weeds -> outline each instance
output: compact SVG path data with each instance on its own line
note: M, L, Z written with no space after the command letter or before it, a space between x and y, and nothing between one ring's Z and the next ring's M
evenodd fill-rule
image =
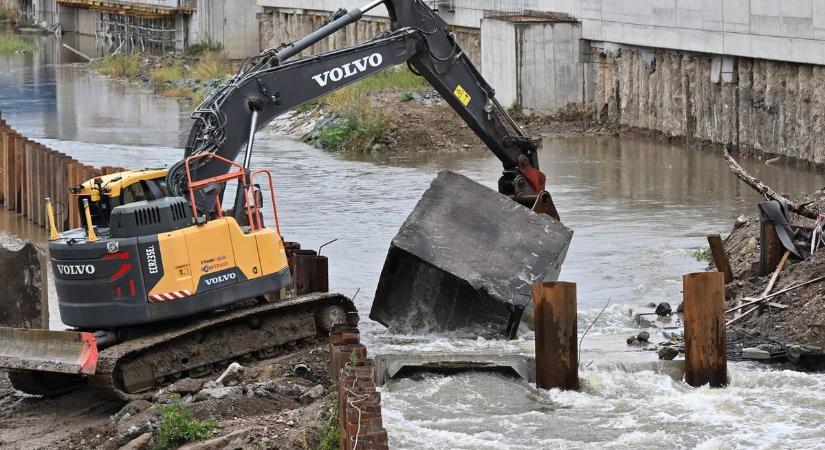
M414 95L411 92L408 91L404 92L400 95L400 101L404 103L410 102L414 99Z
M16 53L32 53L37 50L38 47L31 41L11 33L0 33L0 55L10 55Z
M187 55L192 56L198 56L208 52L218 52L223 49L221 44L211 43L198 43L190 46L187 50Z
M336 404L333 404L329 410L329 415L321 427L319 434L318 449L321 450L339 450L340 434L338 413Z
M98 60L93 63L93 67L99 72L107 76L118 78L123 78L129 80L135 80L141 75L142 71L140 56L136 55L125 54L123 55L110 55Z
M363 152L370 151L374 145L386 141L389 131L389 119L379 108L375 108L365 94L352 91L344 95L350 99L345 108L339 108L335 111L340 115L339 119L328 124L318 132L317 142L322 148L330 150Z
M168 405L160 406L161 416L161 421L154 435L155 449L164 450L176 448L186 442L204 440L210 437L213 430L217 428L217 421L213 420L200 421L194 418L191 409L183 406L179 395L175 394Z
M14 17L14 13L10 10L5 8L0 8L0 22L4 22Z
M695 249L691 251L691 255L696 261L701 262L710 262L712 257L711 252L709 248L705 249Z

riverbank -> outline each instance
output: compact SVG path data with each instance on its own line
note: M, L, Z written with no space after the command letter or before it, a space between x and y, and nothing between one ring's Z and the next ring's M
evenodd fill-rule
M4 373L0 372L0 448L17 448L106 449L127 448L133 450L178 448L193 449L244 448L318 449L323 441L337 440L337 421L330 419L337 396L327 375L328 351L325 344L280 359L246 363L219 382L217 375L204 379L183 379L157 392L148 400L139 400L126 404L99 400L87 389L54 399L29 396L13 390Z
M770 299L774 306L762 308L748 315L733 325L732 331L734 335L749 341L763 343L762 349L773 354L787 352L789 359L794 360L793 354L801 352L812 355L825 355L825 310L822 306L825 301L825 283L816 280L825 273L825 252L820 251L801 261L792 256L782 269L771 293L777 293L789 288L793 290ZM760 255L760 231L759 216L741 216L735 223L731 232L725 241L725 249L730 259L734 281L727 286L726 299L726 309L734 308L744 297L758 298L769 284L772 275L758 276L756 269ZM825 211L825 189L794 198L813 211ZM793 225L808 228L813 227L814 221L794 215L790 220ZM824 359L812 365L802 364L804 369L825 369L819 366ZM801 283L812 283L796 288Z

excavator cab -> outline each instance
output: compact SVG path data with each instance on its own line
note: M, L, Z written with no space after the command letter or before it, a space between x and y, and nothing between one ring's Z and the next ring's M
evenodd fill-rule
M116 207L141 201L156 200L169 196L169 191L166 185L167 168L158 169L148 169L132 170L95 177L79 185L70 188L79 211L83 211L83 200L88 202L93 226L108 229L112 210ZM87 227L85 214L80 214L82 225Z

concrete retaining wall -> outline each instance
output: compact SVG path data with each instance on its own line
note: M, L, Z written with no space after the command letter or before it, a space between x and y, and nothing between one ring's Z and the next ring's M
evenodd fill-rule
M585 102L584 67L579 61L581 28L578 23L521 21L510 19L486 19L481 23L483 76L495 88L498 101L506 106L517 105L528 111L547 112L562 108L571 103L581 103Z
M669 50L623 47L597 55L596 62L590 65L596 76L593 101L601 119L629 126L655 130L674 137L684 136L689 141L702 141L740 146L744 151L766 156L781 155L791 159L821 165L825 163L825 67L745 58L730 58Z
M265 7L260 20L260 41L263 48L270 48L299 39L323 25L329 18L329 12L286 8L273 8ZM338 32L307 50L304 54L315 54L368 41L377 34L388 29L390 23L386 18L370 16L365 16L362 20L351 25ZM454 27L453 31L456 35L459 43L466 54L477 65L481 65L480 34L478 29Z
M0 0L0 9L13 13L16 13L18 8L18 4L17 6L18 1L16 0Z
M222 46L227 57L233 59L240 59L259 53L261 49L257 14L260 12L255 0L197 0L197 10L188 18L189 42L193 44L200 43L213 45L217 44Z

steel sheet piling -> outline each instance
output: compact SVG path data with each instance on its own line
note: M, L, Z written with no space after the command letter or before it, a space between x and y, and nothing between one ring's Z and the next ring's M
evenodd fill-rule
M565 390L575 390L579 389L578 370L577 324L577 307L576 284L564 282L551 282L532 284L532 295L534 307L535 322L536 383L538 388L549 389L557 388Z
M689 273L683 277L684 291L685 352L686 356L685 367L685 381L692 386L698 387L708 384L712 387L721 387L727 385L727 367L724 311L725 291L724 274L720 272Z

